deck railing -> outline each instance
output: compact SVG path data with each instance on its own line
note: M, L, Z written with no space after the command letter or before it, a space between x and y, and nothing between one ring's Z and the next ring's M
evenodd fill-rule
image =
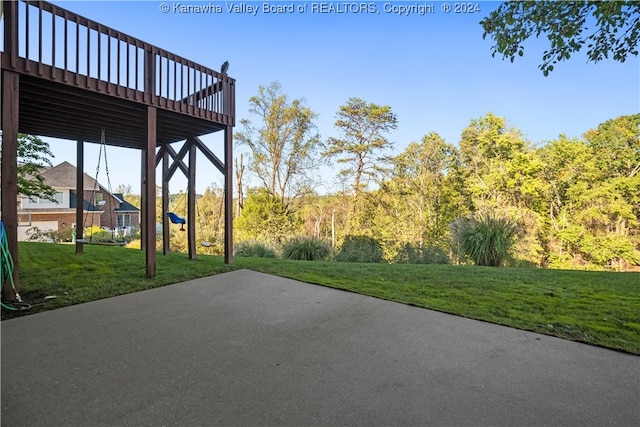
M50 80L125 99L230 125L234 125L235 101L235 80L225 75L106 26L44 1L23 0L16 2L4 0L4 43L2 57L2 68L8 68L17 72Z

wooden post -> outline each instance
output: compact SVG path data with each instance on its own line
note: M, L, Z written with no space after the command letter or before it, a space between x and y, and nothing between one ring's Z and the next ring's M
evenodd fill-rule
M2 76L3 82L2 105L2 158L0 174L1 197L0 204L2 211L2 220L4 224L9 251L14 263L13 280L14 285L18 290L19 284L19 271L17 233L18 216L17 211L17 160L19 116L19 74L3 69ZM11 301L15 300L16 295L11 285L11 281L7 280L2 286L2 300ZM7 6L5 2L5 25L9 25L7 21L14 18L6 12Z
M15 69L18 56L18 11L17 13L18 5L17 1L3 1L0 6L2 8L4 24L4 53L3 57L9 58L9 67L5 63L5 68Z
M151 46L147 46L144 56L144 96L145 102L155 103L156 80L155 79L156 75L155 64L155 54Z
M169 153L165 150L162 157L162 210L163 248L163 254L167 256L170 252L170 223L166 214L169 209L169 179L168 174L169 164L168 166L169 158Z
M224 262L228 264L233 263L233 169L233 154L232 150L233 144L232 132L233 128L232 126L226 126L224 131L225 143L225 148L224 152L225 160L225 208L225 226L224 249Z
M157 111L155 107L149 106L147 109L147 124L144 175L146 178L144 205L144 210L143 215L145 224L146 278L154 277L156 273L156 230L155 226L156 222L156 192L155 175L156 157L155 153L157 124Z
M143 148L141 152L141 189L140 198L141 196L140 204L141 208L140 225L140 236L141 246L140 248L143 252L146 248L146 219L145 215L146 191L146 177L145 173L146 149Z
M195 210L196 204L196 193L195 189L196 183L196 145L193 139L189 138L186 143L189 144L189 165L188 188L187 226L188 240L188 249L189 259L196 259L196 244L195 240L196 214Z
M84 217L83 213L84 207L84 141L81 139L77 139L77 161L76 182L76 245L75 252L78 254L83 253L83 243L77 241L79 239L83 239Z

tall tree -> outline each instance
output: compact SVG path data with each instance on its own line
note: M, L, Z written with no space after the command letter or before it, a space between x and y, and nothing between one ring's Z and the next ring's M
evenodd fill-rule
M537 38L544 33L550 42L550 48L544 52L540 68L546 77L554 68L554 64L569 59L572 54L587 46L587 54L589 61L598 62L610 56L617 61L624 62L629 55L638 55L638 43L640 39L640 2L633 1L508 1L503 3L480 22L484 30L483 39L488 35L496 42L492 48L492 57L499 53L513 62L516 56L524 56L524 41L533 36Z
M236 134L236 139L250 148L252 154L249 167L262 182L265 189L272 195L277 198L287 211L293 211L297 208L295 204L299 198L308 193L314 184L313 172L319 164L319 158L316 154L321 145L314 121L318 115L304 105L304 100L300 99L289 101L278 82L273 82L268 87L260 86L257 95L250 98L249 112L257 116L260 124L256 126L248 119L240 120L244 130Z
M504 118L489 113L483 117L471 121L469 126L463 130L460 144L461 158L464 167L460 170L468 188L470 211L475 212L489 211L516 223L525 231L516 246L517 256L537 264L542 263L541 254L543 249L540 242L540 212L543 208L544 198L543 183L538 179L542 165L538 155L524 138L519 130L509 126Z
M640 136L639 116L622 116L608 121L585 133L585 140L570 140L562 136L538 150L544 165L543 174L548 190L548 221L551 226L548 235L549 260L552 267L609 268L625 269L631 264L640 264L640 231L640 177L636 168L640 160L638 140Z
M446 186L453 187L447 180L447 175L450 167L457 157L457 149L446 142L435 132L424 136L419 144L414 142L408 145L404 152L393 158L393 165L392 178L383 185L384 189L395 195L398 200L406 207L402 221L394 220L407 231L395 235L399 237L404 236L403 242L415 244L421 247L425 244L433 246L442 245L442 239L448 232L448 224L455 219L455 213L451 213L451 188L447 191ZM397 214L403 211L397 206L392 209Z
M389 106L382 106L356 98L350 98L347 103L339 108L335 125L342 134L342 138L329 137L327 150L322 154L329 158L338 157L338 163L345 163L350 166L340 171L341 175L353 176L353 186L356 196L366 188L369 182L383 170L383 164L389 161L377 155L394 146L384 135L397 128L397 118Z
M519 130L508 127L504 118L489 113L483 117L471 121L468 127L463 130L460 145L461 155L468 186L473 198L472 202L475 209L490 207L494 208L507 203L515 203L511 199L514 194L510 190L517 190L510 179L510 162L525 151L525 143Z
M594 152L596 160L600 169L608 177L625 177L632 178L640 173L640 113L635 115L623 116L609 120L601 124L595 129L587 131L584 136L588 144Z

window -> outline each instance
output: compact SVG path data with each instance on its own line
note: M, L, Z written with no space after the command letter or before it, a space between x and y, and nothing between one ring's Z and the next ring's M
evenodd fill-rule
M103 193L99 192L96 192L95 195L95 203L96 205L100 202L104 200Z
M57 204L62 204L63 202L63 192L56 192L54 196L56 205Z
M130 214L118 214L117 217L117 223L118 227L127 227L131 226L131 218Z

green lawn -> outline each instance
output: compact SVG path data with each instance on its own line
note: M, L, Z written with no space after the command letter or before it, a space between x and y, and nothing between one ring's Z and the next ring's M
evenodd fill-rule
M31 313L136 291L242 268L273 274L472 318L624 351L640 355L640 273L617 273L511 268L497 268L466 266L362 264L282 260L261 258L235 258L233 265L224 265L222 257L199 255L196 260L188 260L185 254L158 255L157 276L146 280L144 252L132 249L85 245L85 254L74 254L74 246L37 243L19 243L22 297L33 303ZM43 300L47 295L56 295L54 299ZM3 318L11 316L4 310Z

